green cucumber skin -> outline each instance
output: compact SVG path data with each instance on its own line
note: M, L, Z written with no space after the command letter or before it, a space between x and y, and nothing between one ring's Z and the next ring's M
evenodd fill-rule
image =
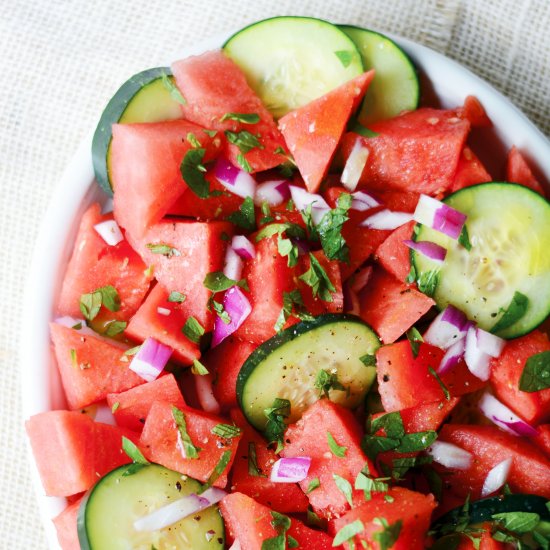
M133 96L145 86L164 75L173 76L169 67L158 67L143 71L133 76L124 83L110 100L104 110L101 116L93 137L92 144L92 159L96 180L100 187L107 195L112 196L113 192L111 183L109 179L107 164L107 156L112 137L112 124L119 121Z
M238 374L236 386L237 399L240 407L249 421L253 424L247 414L246 406L243 402L244 390L248 379L257 366L282 345L287 343L310 331L328 324L344 323L348 322L356 323L364 326L371 330L374 336L376 333L362 319L356 316L348 314L342 314L328 313L316 317L311 321L303 321L280 332L262 344L254 350L242 366Z
M531 194L532 198L550 205L550 201L535 191L523 185L511 182L500 181L496 182L478 183L458 190L446 196L441 202L447 203L449 199L482 187L489 186L502 186L504 191L509 188L516 188ZM516 325L513 325L506 330L507 334L498 333L498 336L510 340L522 337L529 333L550 318L550 303L549 309L545 315L537 319L521 330L514 331L510 337L507 332ZM411 249L409 254L411 265L414 268L417 278L420 272L418 262L419 254ZM417 223L414 228L411 239L416 241L420 236L422 224ZM446 306L441 306L436 302L435 306L438 311L442 311ZM467 219L465 224L468 225Z

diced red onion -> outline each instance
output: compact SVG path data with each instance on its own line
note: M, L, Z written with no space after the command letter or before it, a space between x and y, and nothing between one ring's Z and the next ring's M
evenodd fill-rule
M267 181L257 185L254 201L257 206L261 206L264 202L273 207L277 206L290 199L290 192L288 182L285 180L276 180L274 181Z
M173 350L169 347L159 342L153 338L147 338L140 347L138 351L131 361L129 368L141 377L148 382L155 380L163 370L169 359Z
M254 197L257 185L256 182L251 174L234 166L227 159L220 157L217 161L214 170L215 176L221 184L233 193L243 198L250 197Z
M247 260L255 258L256 254L255 248L253 244L246 236L242 235L238 235L233 237L231 247L242 259Z
M369 156L369 149L363 144L361 139L357 139L346 161L341 177L341 182L346 189L351 192L355 191Z
M116 426L117 424L111 408L103 403L97 405L94 417L95 422Z
M447 468L462 470L466 470L470 467L473 458L471 453L453 444L441 441L435 441L426 451L433 459L433 461L442 465Z
M93 226L95 230L109 246L114 246L121 242L124 238L120 229L120 228L115 220L108 220L97 224Z
M448 348L445 354L442 359L438 369L438 374L444 374L456 366L462 360L464 356L465 344L465 339L461 338Z
M64 316L55 319L55 323L74 330L76 330L80 333L96 337L101 339L108 340L103 337L88 327L85 320L71 317L72 316ZM74 328L79 325L80 325L80 328ZM124 345L119 347L125 347Z
M476 328L473 324L467 329L464 357L465 361L468 368L472 374L483 381L488 381L490 374L490 366L491 356L479 348Z
M375 207L380 206L380 202L369 194L363 191L357 191L352 194L352 201L350 209L358 211L365 211Z
M408 247L416 251L430 259L435 262L439 264L443 263L446 256L447 250L443 247L433 242L427 241L420 241L404 240L403 243Z
M412 220L412 214L403 212L394 212L387 209L384 209L367 218L358 225L365 227L382 230L392 230L405 224Z
M168 316L171 314L171 310L167 308L161 307L157 307L157 313L164 316Z
M482 488L481 497L485 497L497 491L506 483L512 463L512 458L507 458L499 463L489 471Z
M291 197L297 210L301 211L306 209L311 204L313 208L326 209L330 209L329 205L321 195L311 193L300 187L291 185L289 188L291 195Z
M274 463L270 475L270 481L278 483L296 483L304 480L307 476L311 463L311 457L295 457L293 458L281 458Z
M413 218L414 220L442 233L454 239L458 239L467 218L467 216L432 197L422 194L419 199Z
M522 436L533 437L538 435L538 431L518 416L505 405L492 395L486 392L479 402L479 408L487 418L493 422L502 429L507 432L517 436Z
M213 377L212 373L199 376L194 376L197 396L201 407L206 412L214 414L218 414L221 409L219 404L214 395L212 387Z
M505 340L482 329L478 327L476 331L477 344L480 350L494 358L498 358L502 352L506 342Z
M237 253L232 247L228 247L226 251L225 259L225 263L223 271L224 275L230 279L237 281L240 280L242 272L243 266L243 262L241 258Z
M212 348L220 344L226 338L239 328L251 312L252 308L248 299L238 286L233 286L224 294L223 307L231 319L229 323L225 323L218 315L215 320L211 346Z
M425 342L429 344L445 350L449 348L456 342L466 336L466 332L465 327L467 320L464 314L452 305L448 305L432 322L423 336Z
M134 521L134 529L141 532L148 531L156 531L167 527L193 514L195 514L219 502L227 493L220 488L211 487L199 495L193 493L186 496L156 510L149 514Z

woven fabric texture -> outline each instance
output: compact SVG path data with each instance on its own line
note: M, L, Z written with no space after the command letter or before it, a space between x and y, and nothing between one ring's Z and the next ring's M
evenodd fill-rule
M373 28L410 38L458 60L504 93L536 123L546 135L550 135L550 41L546 32L550 25L550 3L546 0L305 0L251 1L239 0L193 1L99 0L0 0L0 70L2 86L0 97L0 206L1 210L0 237L4 254L0 263L0 302L4 311L0 321L0 415L4 442L0 448L0 548L45 550L46 544L31 485L20 408L19 368L17 350L22 342L32 347L19 323L25 281L38 228L54 187L79 142L94 125L110 96L127 77L143 69L167 62L187 46L219 32L236 29L258 19L281 14L308 15Z

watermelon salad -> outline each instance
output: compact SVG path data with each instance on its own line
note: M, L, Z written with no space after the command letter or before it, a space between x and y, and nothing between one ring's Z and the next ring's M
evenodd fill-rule
M67 508L53 520L62 550L171 549L281 550L286 548L453 549L550 548L550 344L543 324L550 311L550 204L521 151L514 146L502 162L505 174L489 174L469 138L492 123L475 96L447 111L425 101L414 63L391 39L372 31L309 18L279 17L255 23L233 35L222 48L139 73L124 84L106 106L91 146L97 183L112 200L90 206L82 217L49 331L67 407L38 414L26 421L27 433L46 495L67 498Z

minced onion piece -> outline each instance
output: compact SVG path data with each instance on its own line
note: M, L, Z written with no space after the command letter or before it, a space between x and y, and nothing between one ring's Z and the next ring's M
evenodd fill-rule
M300 187L290 185L289 188L292 200L297 210L301 211L306 209L310 204L313 208L330 210L329 205L321 195L311 193Z
M242 272L243 266L243 262L241 258L237 253L232 247L228 247L226 251L225 259L225 263L223 271L224 275L230 279L235 281L240 280Z
M436 441L427 449L426 453L432 457L434 462L438 463L448 468L463 470L468 469L472 462L473 457L471 453L453 444L441 441Z
M208 489L199 495L193 493L186 496L156 510L151 513L136 520L133 525L136 531L157 531L167 527L191 515L201 511L215 504L225 497L227 493L221 489L213 487Z
M242 259L247 260L255 258L256 254L255 248L253 244L246 236L242 235L238 235L233 237L231 247Z
M476 330L476 334L477 344L480 350L494 358L498 358L502 352L506 342L505 340L482 329L478 327Z
M157 307L157 313L164 316L168 316L171 314L171 310L167 308L162 307L158 306L160 307Z
M452 305L448 305L432 322L423 336L424 341L429 344L445 350L449 348L456 342L466 336L466 332L465 327L467 320L464 314Z
M413 216L414 220L442 233L454 239L458 239L462 231L467 216L442 202L427 195L421 194Z
M440 364L438 368L438 374L442 375L456 366L464 357L465 343L465 339L461 338L448 348L445 354L442 359Z
M496 492L506 483L512 463L512 458L507 458L499 463L490 470L483 484L481 495L482 498Z
M95 230L109 246L114 246L121 242L124 238L120 229L120 228L115 220L108 220L94 225Z
M214 414L218 414L221 409L220 405L214 395L212 387L213 379L213 374L207 374L193 377L195 381L196 392L200 405L204 411Z
M488 381L490 374L490 366L491 356L479 348L477 336L477 329L472 323L467 331L464 356L465 362L468 368L472 374L483 381Z
M117 424L111 408L105 404L97 404L94 416L94 421L100 423L116 426Z
M169 347L159 342L153 338L147 338L140 347L138 351L128 367L142 378L148 382L155 380L163 370L169 359L173 350Z
M220 157L217 161L214 170L215 176L221 184L233 193L243 198L251 197L255 197L256 188L257 184L251 174L234 166L227 159Z
M361 211L365 211L370 209L381 205L381 203L376 199L369 194L363 191L357 191L351 194L352 198L352 202L350 208L352 210Z
M385 230L392 230L405 224L412 220L412 214L404 212L394 212L387 209L384 209L367 218L358 225L374 229Z
M429 241L422 241L404 240L403 242L406 246L415 251L425 256L431 260L439 264L443 264L445 258L448 251L443 247L433 242Z
M517 436L526 436L530 437L538 435L538 431L518 416L505 405L489 393L485 393L479 402L479 408L487 418L493 422L502 429L507 432Z
M70 316L64 316L55 319L55 323L74 330L76 330L80 333L90 335L96 337L101 338L101 335L100 335L87 326L86 321L82 319L74 318ZM80 328L74 328L78 326Z
M290 198L290 192L288 182L285 180L276 180L274 181L268 181L258 184L254 199L256 206L260 206L265 203L272 207L278 206Z
M341 177L341 182L346 189L351 192L355 191L369 156L369 149L363 144L361 139L357 139L346 161Z
M238 329L249 315L252 309L248 299L239 287L233 286L224 294L223 306L230 318L230 323L225 323L218 315L215 320L211 346L212 348L218 345L227 337Z
M270 475L270 481L277 483L296 483L304 480L307 476L311 463L311 457L294 457L292 458L281 458L273 464Z

